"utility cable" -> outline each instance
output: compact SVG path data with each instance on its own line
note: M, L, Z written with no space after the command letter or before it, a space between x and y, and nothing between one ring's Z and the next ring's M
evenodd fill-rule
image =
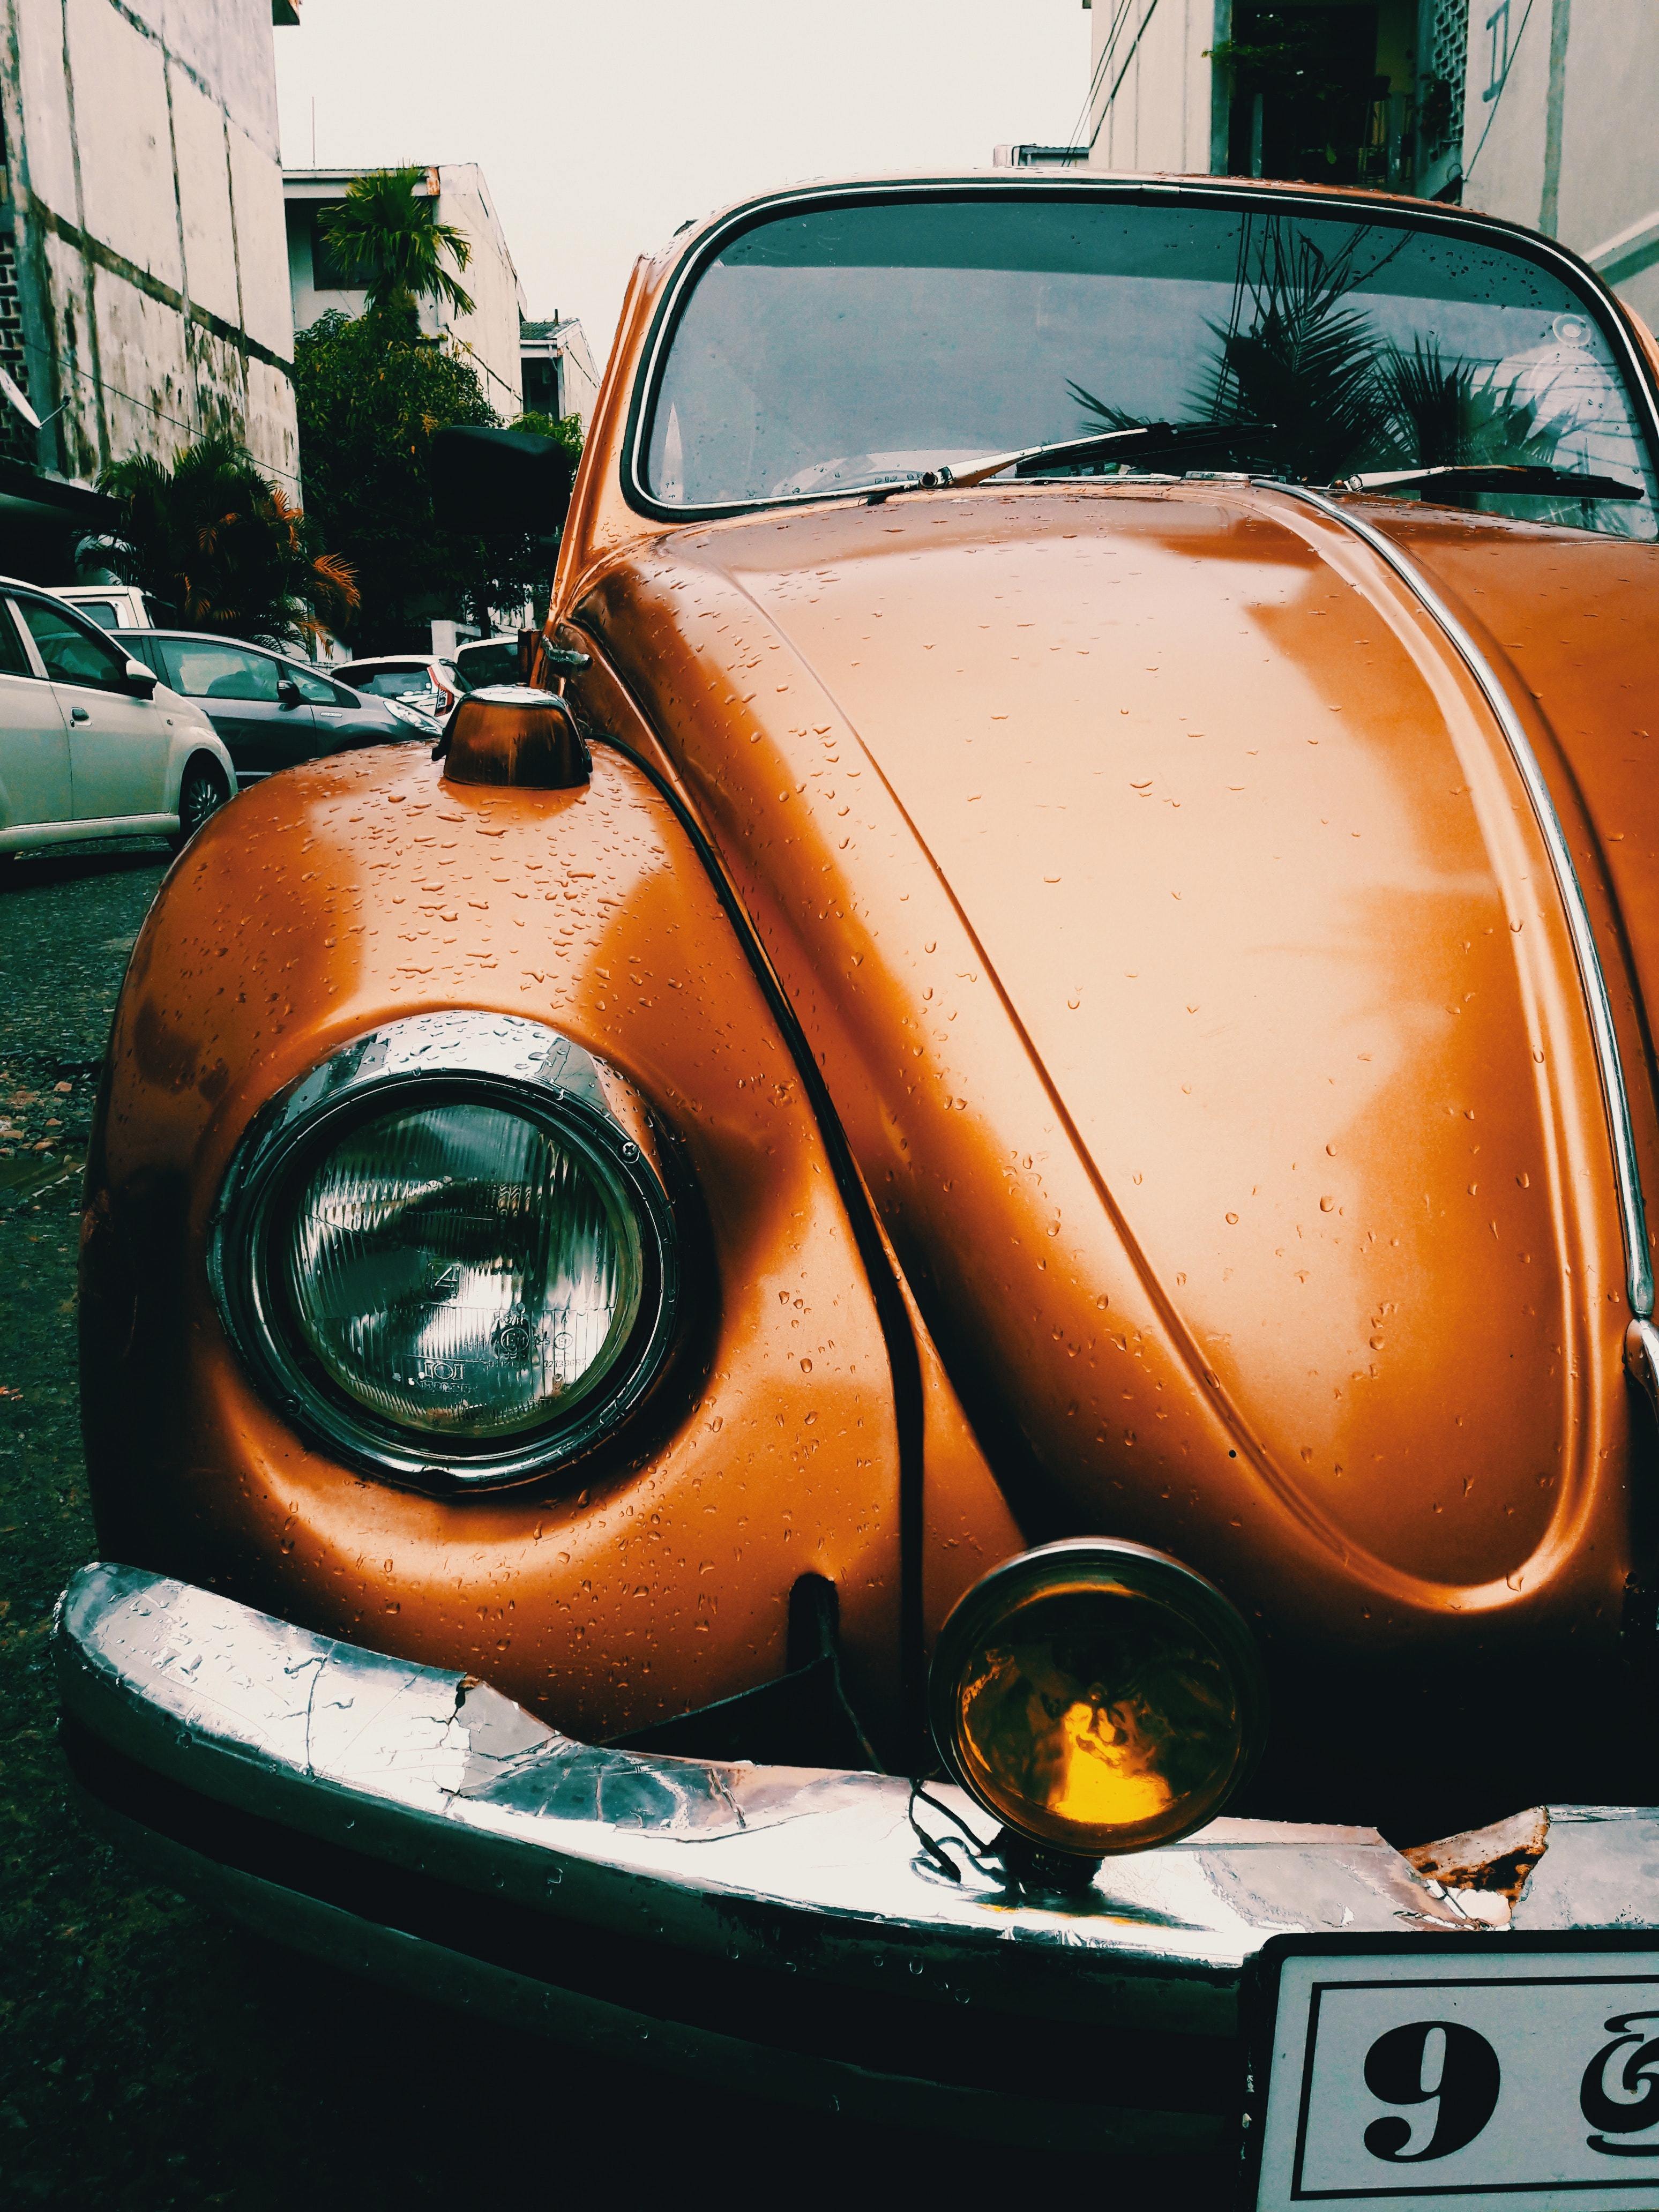
M1463 173L1462 181L1466 184L1472 176L1501 104L1511 70L1533 9L1534 0L1528 0L1519 27L1513 41L1509 46L1501 78L1491 104L1491 110L1474 153Z

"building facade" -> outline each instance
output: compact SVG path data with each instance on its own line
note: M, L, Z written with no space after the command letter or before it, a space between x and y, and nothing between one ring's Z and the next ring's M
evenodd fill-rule
M6 35L0 51L0 111L4 159L0 227L0 559L14 569L60 567L74 525L96 530L108 512L91 489L101 468L140 449L168 456L209 431L228 430L245 441L264 471L291 494L298 492L298 457L275 81L272 21L297 21L293 1L234 0L3 0Z
M481 167L468 163L428 166L416 192L437 199L436 220L457 227L470 245L471 259L459 281L476 305L472 314L458 314L446 304L422 301L419 317L422 332L447 338L472 361L489 403L505 421L514 418L525 406L519 337L526 301ZM305 330L331 309L356 317L363 312L367 294L337 263L316 219L325 210L340 204L361 168L289 168L285 176L288 271L294 329Z
M526 322L520 331L524 407L558 420L574 413L579 416L585 434L598 394L599 380L580 320L560 318L556 313L550 322Z
M1469 205L1538 228L1583 254L1650 324L1659 319L1659 143L1650 122L1659 101L1659 9L1651 0L1325 0L1322 5L1254 4L1254 0L1096 0L1085 159L1093 168L1254 175L1370 186ZM999 157L1077 157L1082 149L998 149Z
M1461 148L1462 196L1465 203L1529 224L1566 243L1589 260L1651 326L1659 320L1659 143L1652 124L1659 95L1659 12L1649 0L1474 0L1469 26Z
M1247 0L1106 0L1092 12L1095 28L1087 108L1089 161L1096 167L1297 178L1437 196L1458 172L1458 132L1447 127L1451 106L1436 71L1462 76L1469 0L1325 0L1322 5L1256 4Z

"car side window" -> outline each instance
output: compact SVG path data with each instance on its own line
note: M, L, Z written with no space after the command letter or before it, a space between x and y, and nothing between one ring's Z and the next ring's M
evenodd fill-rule
M58 683L114 691L125 689L127 653L95 629L63 606L29 598L15 601L40 651L49 677Z
M0 674L25 678L36 681L34 672L9 605L0 601Z
M422 690L432 689L431 673L424 664L416 663L367 670L356 676L349 668L342 671L342 678L361 692L369 696L396 698L418 695Z
M165 638L160 641L172 688L187 696L209 700L251 701L276 703L279 666L274 658L218 641Z
M314 705L332 706L338 702L333 685L292 663L283 664L281 672L295 684L303 700Z
M164 683L168 681L166 665L161 660L152 635L147 633L133 631L122 632L118 628L114 634L116 641L132 659L146 665Z

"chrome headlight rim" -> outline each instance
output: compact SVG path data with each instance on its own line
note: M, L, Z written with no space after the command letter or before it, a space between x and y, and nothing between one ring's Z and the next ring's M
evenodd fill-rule
M223 1180L210 1225L207 1268L219 1316L249 1378L289 1425L330 1457L402 1487L444 1497L554 1480L630 1423L661 1376L675 1343L682 1309L678 1190L671 1147L655 1143L649 1117L641 1108L630 1127L614 1108L599 1065L585 1049L549 1026L518 1017L453 1011L393 1020L343 1044L272 1100L245 1133ZM524 1119L584 1157L630 1208L640 1250L641 1292L634 1324L608 1375L574 1412L492 1440L418 1429L378 1414L339 1388L304 1340L282 1283L283 1226L307 1177L354 1130L396 1113L467 1104L496 1108Z
M993 1567L959 1599L940 1629L929 1668L927 1698L930 1733L947 1773L986 1811L1036 1850L1090 1859L1177 1842L1220 1814L1248 1781L1265 1747L1268 1723L1267 1678L1260 1646L1237 1607L1212 1582L1170 1554L1124 1539L1090 1537L1062 1540L1017 1554ZM1146 1598L1191 1624L1210 1640L1226 1666L1239 1703L1240 1747L1224 1788L1216 1798L1199 1801L1186 1820L1174 1822L1155 1841L1067 1838L1059 1823L1020 1816L1018 1807L992 1800L964 1755L958 1738L961 1681L967 1665L991 1631L1036 1597L1091 1587Z

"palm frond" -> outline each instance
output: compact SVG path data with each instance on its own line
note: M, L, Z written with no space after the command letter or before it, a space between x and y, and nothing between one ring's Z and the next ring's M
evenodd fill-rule
M422 297L441 301L459 315L475 312L475 303L445 264L446 257L457 272L465 270L471 257L471 243L455 225L437 222L435 199L416 190L425 172L416 164L363 173L348 185L345 202L319 215L319 227L348 270L365 281L369 313L386 318L410 313Z
M1553 461L1571 422L1542 417L1537 402L1522 396L1515 381L1500 388L1491 370L1461 357L1445 360L1436 340L1418 337L1409 353L1392 347L1379 369L1382 386L1389 398L1400 465L1410 467L1474 465L1503 462L1546 464Z

